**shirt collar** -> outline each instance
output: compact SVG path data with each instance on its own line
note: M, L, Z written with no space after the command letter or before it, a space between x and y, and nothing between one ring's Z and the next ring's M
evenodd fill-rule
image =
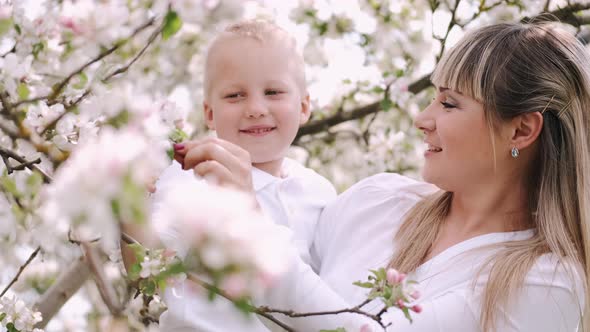
M280 178L274 176L255 167L252 167L252 179L254 190L257 192L273 182L280 180Z

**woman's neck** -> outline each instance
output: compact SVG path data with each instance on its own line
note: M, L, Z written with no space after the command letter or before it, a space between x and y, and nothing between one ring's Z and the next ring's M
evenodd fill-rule
M478 190L464 193L454 191L448 216L445 220L445 224L463 233L468 234L472 233L481 234L496 232L504 232L521 230L526 229L531 227L532 222L530 213L528 193L524 182L509 181L505 182L496 181L493 185L480 186Z

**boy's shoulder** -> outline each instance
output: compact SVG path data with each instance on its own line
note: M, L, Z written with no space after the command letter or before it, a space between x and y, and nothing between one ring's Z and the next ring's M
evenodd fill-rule
M283 162L283 169L286 173L288 179L292 179L297 181L308 190L320 191L326 194L336 196L337 192L331 182L326 178L315 171L290 158L285 158Z

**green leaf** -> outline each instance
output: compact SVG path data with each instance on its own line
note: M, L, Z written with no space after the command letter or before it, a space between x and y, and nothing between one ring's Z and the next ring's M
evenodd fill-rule
M88 79L87 75L83 72L76 76L76 78L78 81L78 82L72 85L75 89L83 89L86 85L88 81Z
M11 322L6 325L6 328L8 332L20 332L20 330L16 329L13 323Z
M162 38L165 40L169 39L172 36L181 28L183 23L181 19L175 11L169 11L166 16L164 20L164 26L162 30Z
M13 28L13 22L11 18L6 18L8 19L4 19L0 20L0 36L4 35L6 33L11 29Z
M35 58L36 60L38 56L38 55L45 47L45 46L44 42L38 42L32 46L32 52Z
M11 177L7 176L3 176L0 180L0 186L2 186L4 190L8 192L14 196L15 198L19 198L23 196L22 195L19 191L16 185L16 183Z
M7 314L5 313L1 313L0 316L0 323L5 318Z
M156 284L154 280L150 279L144 279L140 281L140 285L139 286L142 293L149 296L153 296L155 294L156 288Z
M111 201L111 209L115 217L120 218L121 214L121 205L119 201L115 199L114 199L112 200Z
M43 183L43 179L42 175L38 172L33 172L28 178L27 176L26 182L27 188L29 192L34 193L38 192L40 190Z
M402 309L401 307L402 312L403 312L405 317L412 323L413 321L410 314L409 309L407 307L403 307Z
M374 284L370 282L362 282L358 281L353 283L353 285L355 285L359 287L365 288L369 288L370 289L374 287Z
M377 275L378 280L385 280L386 278L386 272L384 268L379 268L376 272L376 277Z
M394 104L389 97L385 97L380 103L380 107L382 111L386 112L392 109L394 105Z
M250 303L248 299L249 298L242 298L232 301L235 307L243 313L247 315L255 311L255 309Z
M126 110L124 110L114 117L110 118L107 122L107 124L108 124L115 128L119 129L120 128L129 122L130 113Z
M388 299L390 299L392 295L392 291L390 287L385 287L383 293L383 298Z
M19 35L23 32L22 31L19 25L17 24L15 24L14 27L16 31Z
M385 91L382 87L378 86L374 86L376 87L373 87L371 91L374 93L379 94L384 92Z
M141 245L137 243L133 243L126 246L133 251L137 262L143 262L146 255L146 248Z
M174 159L174 150L175 149L171 148L166 151L167 155L171 161L172 160Z
M321 330L318 332L346 332L346 329L341 327L333 330Z
M129 280L134 281L138 280L140 277L141 267L140 263L135 263L129 268L128 275Z
M27 99L30 93L30 91L27 85L26 84L21 82L18 86L17 89L17 93L20 99Z
M189 135L182 130L180 129L176 129L169 134L169 138L172 142L177 143L179 143L189 138Z

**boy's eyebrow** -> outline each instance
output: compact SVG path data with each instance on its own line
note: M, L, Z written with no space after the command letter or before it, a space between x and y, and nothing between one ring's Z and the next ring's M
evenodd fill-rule
M288 85L288 83L286 81L282 80L272 79L274 80L269 80L268 83L271 84Z

